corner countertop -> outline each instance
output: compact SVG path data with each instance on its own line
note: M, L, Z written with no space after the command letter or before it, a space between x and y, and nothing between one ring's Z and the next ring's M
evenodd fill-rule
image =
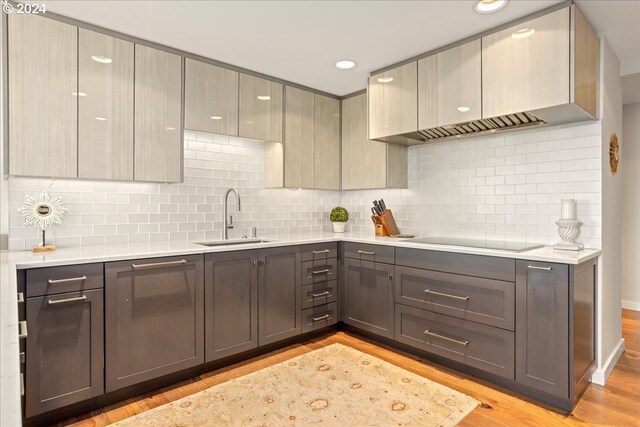
M17 299L17 281L16 270L21 269L146 258L181 255L221 252L338 241L342 241L468 254L569 264L579 264L601 255L601 249L586 249L576 252L554 250L553 247L547 246L522 252L456 246L416 243L410 239L406 239L344 233L319 232L299 234L268 236L260 236L271 241L264 243L208 247L185 241L92 246L69 248L60 248L56 252L35 254L29 251L0 251L0 426L20 426L22 422L20 396L19 352Z

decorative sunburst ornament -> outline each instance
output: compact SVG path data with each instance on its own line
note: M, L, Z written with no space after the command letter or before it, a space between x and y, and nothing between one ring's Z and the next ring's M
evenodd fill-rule
M618 167L619 159L619 146L617 134L614 132L611 136L610 141L609 158L610 162L610 166L612 175L616 175Z
M42 242L40 246L33 248L33 252L38 252L51 251L55 250L55 246L45 244L45 229L54 225L61 224L63 216L67 213L67 208L63 206L61 197L51 195L46 191L38 194L26 196L24 206L17 210L24 215L24 224L34 226L40 228L42 232Z

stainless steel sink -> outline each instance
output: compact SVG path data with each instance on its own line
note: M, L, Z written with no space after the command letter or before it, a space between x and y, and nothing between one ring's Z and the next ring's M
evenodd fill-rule
M209 247L226 246L238 245L251 244L257 244L271 242L275 240L270 239L248 238L246 239L239 239L221 240L205 242L197 242L196 244L205 246Z

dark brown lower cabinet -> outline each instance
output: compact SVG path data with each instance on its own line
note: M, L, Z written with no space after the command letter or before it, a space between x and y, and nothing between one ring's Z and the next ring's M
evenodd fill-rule
M103 304L103 289L64 293L28 298L26 304L28 331L26 346L25 416L30 417L94 397L104 393L103 369L104 365Z
M105 280L106 312L105 316L106 370L106 391L109 392L204 363L204 255L146 259L109 263L105 264Z
M249 250L205 255L205 338L206 362L211 361L258 347L258 293L257 250Z

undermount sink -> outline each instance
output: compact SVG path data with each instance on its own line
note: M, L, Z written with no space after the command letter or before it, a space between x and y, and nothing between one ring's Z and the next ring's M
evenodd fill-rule
M262 239L258 238L248 238L246 239L221 240L206 242L197 242L196 244L209 247L224 246L238 245L249 244L257 244L271 242L275 240Z

